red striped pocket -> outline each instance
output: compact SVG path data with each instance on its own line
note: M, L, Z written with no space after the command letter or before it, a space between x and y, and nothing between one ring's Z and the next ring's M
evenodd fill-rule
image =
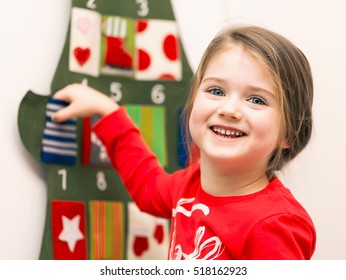
M89 244L90 252L90 259L125 259L124 248L125 239L124 214L124 207L122 202L100 201L89 201L90 222L89 220L90 238Z

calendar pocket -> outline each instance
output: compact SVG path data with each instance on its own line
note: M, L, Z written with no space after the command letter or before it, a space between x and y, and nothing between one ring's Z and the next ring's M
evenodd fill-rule
M73 119L58 123L53 122L51 118L52 114L68 105L66 102L58 100L51 98L48 102L46 109L46 119L42 142L42 147L41 158L42 162L52 164L73 165L75 164L77 155L77 125L76 119Z
M177 27L175 21L151 19L147 20L142 19L137 21L137 29L135 42L136 44L136 55L137 55L135 79L140 80L169 80L180 81L182 78L182 70L180 50Z
M161 165L164 167L167 165L168 161L167 151L166 128L166 120L165 107L161 106L139 105L126 105L127 112L139 128L142 136L144 140L149 147L152 151L157 157Z
M83 122L82 145L82 161L85 166L92 166L111 167L111 163L106 150L100 139L96 135L91 128L100 118L96 116L91 117L83 118Z
M64 201L54 200L51 202L52 214L52 231L54 255L54 259L66 260L77 259L87 259L86 223L85 208L84 202L76 201Z
M89 233L90 231L90 244L89 248L90 254L90 259L115 260L125 259L125 242L124 207L124 203L111 201L102 201L94 200L88 202L90 218Z
M107 75L122 76L133 77L134 59L134 20L127 18L115 16L103 16L102 21L102 42L101 73Z

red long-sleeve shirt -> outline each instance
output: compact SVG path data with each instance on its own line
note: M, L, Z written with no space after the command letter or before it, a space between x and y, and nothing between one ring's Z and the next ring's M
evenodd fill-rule
M120 175L131 196L141 210L153 215L171 219L170 247L168 257L170 259L303 259L310 259L315 249L316 235L313 223L309 215L288 190L277 178L270 182L266 188L256 193L241 196L215 197L203 191L200 180L200 165L196 164L172 174L166 173L142 139L139 131L127 114L123 107L119 110L103 118L94 126L94 130L106 147L113 165Z

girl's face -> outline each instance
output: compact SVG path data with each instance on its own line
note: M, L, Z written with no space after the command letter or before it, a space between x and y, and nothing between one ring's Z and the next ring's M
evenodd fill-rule
M221 164L220 168L225 168L229 171L241 172L256 171L265 172L270 157L275 148L285 143L278 143L280 127L280 117L279 104L271 77L265 67L240 45L232 45L216 53L208 65L196 94L189 122L190 133L195 144L199 147L201 155L201 161L208 160L214 164Z

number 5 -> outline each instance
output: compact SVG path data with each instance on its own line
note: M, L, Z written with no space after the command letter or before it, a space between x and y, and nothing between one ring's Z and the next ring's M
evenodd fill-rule
M112 99L117 102L119 102L122 98L122 94L121 87L122 87L121 83L116 82L112 82L110 86L110 90Z

